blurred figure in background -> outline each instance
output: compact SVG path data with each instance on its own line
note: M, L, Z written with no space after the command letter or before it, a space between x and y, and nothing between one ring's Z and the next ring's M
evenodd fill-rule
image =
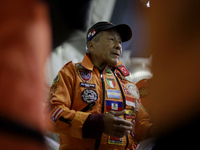
M0 105L0 137L1 149L8 150L6 149L27 150L41 150L46 149L44 137L45 131L43 113L43 107L46 96L45 88L46 88L44 71L46 62L51 50L66 40L75 29L81 29L85 27L85 19L87 16L87 10L90 0L77 0L72 2L61 0L14 0L6 1L8 0L1 0L0 9L0 69L0 94L1 98ZM66 9L67 5L71 8ZM69 14L73 12L74 15Z
M45 98L45 93L44 89L45 87L44 72L46 60L51 50L51 31L47 4L42 1L36 0L9 0L11 1L1 0L0 11L0 64L0 94L1 98L0 105L0 137L1 149L33 150L34 149L40 150L45 149L45 142L43 136L45 130L43 116L43 101Z
M146 111L149 112L150 106L150 101L149 97L150 91L150 87L149 85L150 79L143 79L139 81L136 83L136 85L139 91L140 95L140 99L143 106Z
M199 138L200 132L199 128L200 124L200 96L199 92L200 86L200 21L200 1L194 0L167 0L169 1L151 0L151 7L150 15L151 23L151 51L153 52L152 67L154 78L153 76L152 82L151 101L150 105L152 109L150 113L153 123L158 126L160 136L153 149L157 150L180 149L200 149Z

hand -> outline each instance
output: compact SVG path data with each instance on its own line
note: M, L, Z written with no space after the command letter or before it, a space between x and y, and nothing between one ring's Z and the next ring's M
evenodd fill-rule
M123 137L124 135L128 135L132 129L133 128L133 124L129 121L121 119L119 119L116 117L114 116L120 116L125 114L127 112L124 110L122 111L111 111L105 114L104 121L103 130L102 132L108 135L119 138Z

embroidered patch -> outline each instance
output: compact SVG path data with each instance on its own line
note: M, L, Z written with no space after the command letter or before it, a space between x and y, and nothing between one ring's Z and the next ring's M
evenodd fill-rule
M79 68L83 68L84 67L80 64L82 63L77 63L79 64L75 64L75 67Z
M139 112L139 106L140 102L139 104L138 100L135 100L136 107L135 105L134 109L135 113Z
M127 84L126 85L128 90L135 98L139 99L139 92L136 86L136 85L129 83Z
M122 86L124 90L125 94L130 95L132 94L128 91L128 90L126 86L123 84L122 85Z
M130 106L135 107L135 99L131 97L127 96L125 96L126 101L126 105Z
M82 100L87 103L90 104L98 99L98 96L96 91L92 89L85 89L81 94Z
M50 88L49 97L50 102L54 97L54 95L57 90L57 85L55 85Z
M109 76L112 76L113 75L111 69L107 67L105 69L105 74Z
M112 90L108 89L107 92L107 97L109 98L113 98L120 99L120 91L118 90Z
M115 88L116 84L114 78L106 78L106 81L108 85L112 88Z
M124 79L130 82L133 82L131 76L129 75L130 76L126 76Z
M88 32L88 38L89 40L94 36L96 32L94 28L89 34Z
M82 69L78 69L77 71L80 78L85 82L89 82L92 78L92 72L88 70Z
M52 113L51 118L52 122L53 121L56 123L59 118L64 111L61 107L56 108Z
M121 111L123 110L123 102L118 102L114 101L106 100L106 111L109 112L110 110Z
M108 136L108 142L109 144L122 145L123 141L123 138L118 138L110 136Z
M80 82L80 86L83 87L91 88L95 88L95 84L86 83Z
M124 65L119 66L117 67L120 71L125 77L129 75L130 73L129 72Z
M51 86L55 85L59 80L59 76L58 73L56 77L55 77L53 82Z
M126 110L126 118L129 119L135 119L135 114L134 110Z

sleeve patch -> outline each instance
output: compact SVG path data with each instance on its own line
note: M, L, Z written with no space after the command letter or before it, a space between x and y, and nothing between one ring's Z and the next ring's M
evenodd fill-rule
M56 123L59 118L64 111L61 107L56 108L52 113L51 116L51 120Z
M56 77L55 77L53 82L51 86L55 85L59 80L59 76L58 73Z

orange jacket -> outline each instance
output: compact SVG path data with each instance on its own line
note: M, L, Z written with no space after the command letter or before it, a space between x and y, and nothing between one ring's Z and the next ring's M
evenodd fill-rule
M133 121L136 117L134 112L138 112L136 121L135 138L141 140L146 138L147 130L152 125L148 122L150 118L148 114L140 107L139 100L139 93L134 83L132 83L129 74L128 70L123 66L121 62L115 67L114 74L108 66L101 72L94 66L86 54L82 62L82 63L73 64L72 62L67 63L59 72L52 85L50 91L50 107L52 108L49 117L54 125L54 128L50 129L51 132L57 133L60 139L60 149L86 150L93 150L95 146L96 139L83 138L82 133L82 128L86 120L91 113L95 114L99 114L108 112L111 110L120 111L126 108L127 115L121 116L121 118L126 120ZM101 142L99 148L103 150L110 149L125 149L126 146L131 147L133 142L133 138L130 134L127 138L126 136L120 139L108 136L103 133L101 137Z

